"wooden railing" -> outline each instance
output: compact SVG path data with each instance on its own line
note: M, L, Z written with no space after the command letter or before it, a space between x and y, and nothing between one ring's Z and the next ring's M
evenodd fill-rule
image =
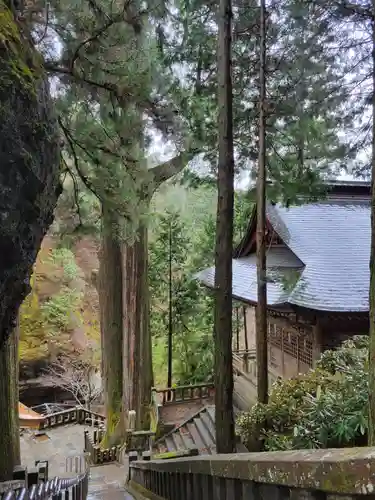
M39 427L40 430L61 426L74 423L87 425L100 426L104 424L105 420L104 416L86 409L78 407L70 408L53 414L47 415Z
M153 389L151 396L150 420L150 430L155 433L155 436L157 434L159 426L159 404L157 398L156 393Z
M250 382L255 386L257 385L257 373L256 352L255 348L250 350L245 350L233 351L232 355L234 371L238 374L243 376ZM272 385L280 376L269 364L268 368L269 384L270 389Z
M83 455L76 456L78 455L67 456L66 458L66 462L65 471L70 474L83 474L86 470L88 466L88 458L89 458L87 454Z
M77 404L71 403L42 403L42 404L34 406L31 407L32 410L42 415L49 415L53 414L69 409L73 409L77 407Z
M60 478L56 477L51 480L40 480L37 474L27 474L27 469L24 469L24 480L19 480L9 481L4 483L0 483L0 500L45 500L49 499L58 500L86 500L88 492L89 468L84 458L78 462L85 465L82 473L72 478Z
M214 392L214 386L213 382L208 384L199 384L159 389L154 388L153 391L157 394L161 396L161 404L164 405L182 402L186 402L190 401L206 399L212 397Z
M341 498L347 500L365 498L374 499L375 483L375 448L356 448L341 450L301 450L282 452L204 456L171 460L163 460L132 462L130 466L129 481L129 492L138 492L147 496L151 493L159 499L174 500L178 497L182 500L245 500L249 499L258 500L317 499L321 500Z
M126 445L126 453L132 452L136 452L140 455L144 452L151 452L153 440L155 436L155 432L151 430L144 431L133 431L128 433Z
M88 455L88 459L91 465L105 464L111 462L118 461L120 450L120 446L116 446L109 448L101 449L101 442L103 438L104 432L103 430L96 430L91 434L87 429L84 433L84 450Z
M256 352L254 348L250 350L245 350L233 351L233 366L236 371L246 375L249 375L251 379L256 379Z

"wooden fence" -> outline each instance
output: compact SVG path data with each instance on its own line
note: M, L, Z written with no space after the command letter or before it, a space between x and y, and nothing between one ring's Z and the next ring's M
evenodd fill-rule
M104 424L105 420L104 416L86 409L78 407L70 408L50 415L46 415L42 423L40 424L39 429L42 430L56 427L75 423L79 424L96 426L100 426Z
M336 500L340 499L347 500L374 499L375 485L375 448L355 448L351 449L319 450L297 450L293 451L205 456L167 460L143 461L130 463L130 472L129 491L141 493L146 497L171 500L243 500L247 499L258 500Z
M250 350L245 350L233 351L232 355L233 357L233 368L238 372L246 375L250 375L250 378L256 380L256 353L254 349Z
M197 400L207 399L213 396L214 392L214 386L213 382L208 384L199 384L160 389L154 388L153 391L158 395L160 395L161 403L163 405L192 401Z
M116 461L118 461L119 457L120 450L121 446L116 446L109 448L101 449L101 442L103 438L104 431L100 430L96 430L91 434L87 429L84 433L84 451L88 453L89 459L91 465L98 465Z

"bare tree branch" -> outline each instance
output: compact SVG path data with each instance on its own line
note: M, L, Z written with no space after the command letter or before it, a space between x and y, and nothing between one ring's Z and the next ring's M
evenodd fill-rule
M102 388L99 374L91 361L79 358L75 360L70 357L65 356L59 358L47 368L46 372L49 379L53 384L69 392L74 398L78 405L90 409L92 403L100 398L102 392Z

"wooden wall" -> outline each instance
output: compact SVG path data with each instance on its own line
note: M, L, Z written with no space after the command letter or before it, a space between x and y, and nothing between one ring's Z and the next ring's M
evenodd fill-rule
M255 349L256 344L255 327L255 307L249 306L244 306L239 309L238 313L241 326L239 330L239 338L238 340L239 350L243 350L247 349L250 350ZM233 349L237 351L237 342L236 335L234 332L233 337Z
M302 314L291 316L270 313L268 318L269 350L269 372L273 380L278 377L289 378L304 373L314 366L316 361L324 350L338 347L342 342L353 335L368 334L368 315L364 314L360 315L326 314L317 315L313 314ZM245 306L246 325L239 330L239 349L244 351L247 346L249 350L255 349L256 344L255 317L255 307ZM242 321L244 316L241 309Z
M368 335L369 331L369 322L367 314L363 314L359 315L340 315L324 317L320 319L320 326L322 334L322 346L323 350L335 348L339 346L343 341L355 335Z

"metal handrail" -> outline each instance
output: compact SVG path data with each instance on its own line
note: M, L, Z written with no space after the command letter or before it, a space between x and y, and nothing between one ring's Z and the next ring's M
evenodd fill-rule
M35 484L28 488L24 487L20 489L12 489L0 495L0 500L45 500L62 498L58 496L64 491L68 492L71 488L76 490L71 495L65 496L65 500L71 497L72 500L85 500L87 495L89 472L89 467L85 457L80 457L80 464L85 463L85 471L73 478L61 478L57 477L39 484Z

